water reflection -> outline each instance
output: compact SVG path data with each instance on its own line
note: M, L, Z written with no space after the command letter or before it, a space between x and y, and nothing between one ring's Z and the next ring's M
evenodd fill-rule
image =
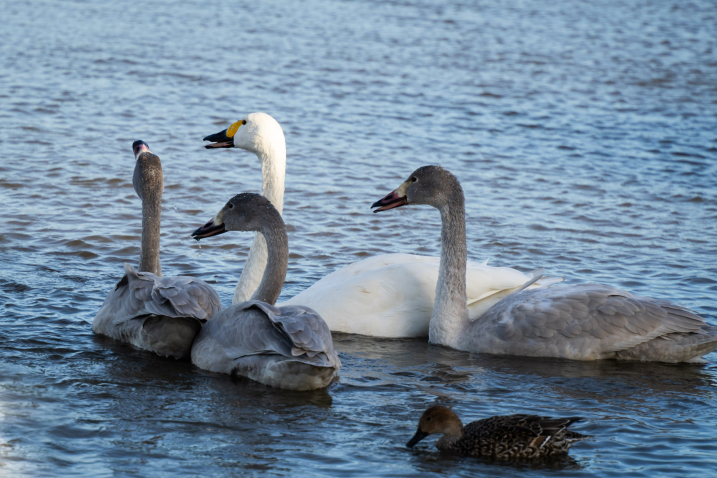
M608 360L586 362L548 358L507 356L465 353L417 339L370 339L365 337L336 334L337 347L344 353L367 360L379 360L392 368L384 368L381 377L391 381L386 375L453 385L464 383L480 384L482 375L515 376L518 384L522 380L538 382L579 398L580 393L590 393L585 389L592 388L592 393L613 394L617 388L627 395L637 399L636 394L656 395L667 392L685 394L709 394L715 385L715 378L706 366L701 364L675 364L627 362Z
M209 126L223 126L252 111L266 111L281 123L287 139L286 205L291 254L285 300L337 267L387 251L438 255L440 219L429 207L382 217L369 213L370 199L394 186L420 164L442 164L460 177L465 192L469 259L529 271L541 267L571 283L591 281L681 303L715 321L717 182L714 103L715 47L708 20L714 17L714 2L535 1L531 2L307 1L300 6L281 0L205 6L197 2L133 2L56 3L10 2L0 34L1 111L0 221L0 475L14 476L280 475L365 476L543 476L554 471L440 456L428 446L414 453L404 447L426 405L451 404L466 420L521 411L586 416L578 429L594 438L574 445L570 455L580 466L560 469L560 476L641 476L701 474L717 466L716 353L706 366L567 361L472 355L414 340L390 341L338 336L342 376L327 390L299 396L205 372L93 336L89 324L126 262L137 262L142 211L131 187L131 142L141 136L163 160L165 180L161 252L167 275L194 275L211 282L227 305L250 243L223 236L201 248L187 236L233 194L261 187L261 172L254 156L229 150L207 154L201 140Z
M538 460L532 462L504 461L482 458L476 458L462 457L441 452L427 450L416 447L412 450L407 449L412 455L410 462L416 471L423 473L430 472L444 474L450 476L475 476L466 472L466 461L470 461L471 473L491 473L504 476L513 472L518 475L527 471L577 471L586 466L569 456L565 456L557 458Z

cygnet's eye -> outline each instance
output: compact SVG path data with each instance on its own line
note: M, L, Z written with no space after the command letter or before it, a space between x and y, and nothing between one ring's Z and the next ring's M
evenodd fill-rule
M417 180L417 178L416 177L412 177L411 180L411 182L416 182Z
M427 421L431 421L432 417L431 418L430 416L426 418ZM414 179L415 181L415 178Z
M232 209L233 208L233 204L231 203L229 203L228 206L229 209Z

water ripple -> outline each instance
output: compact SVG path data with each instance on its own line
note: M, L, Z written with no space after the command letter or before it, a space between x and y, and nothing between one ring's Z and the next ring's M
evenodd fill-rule
M253 235L225 235L200 246L189 236L235 193L260 189L261 173L255 156L238 150L206 151L201 139L251 111L268 111L284 126L288 150L285 216L292 250L283 298L290 297L337 267L386 251L438 255L440 222L436 212L425 207L381 217L370 214L369 204L397 186L419 164L438 163L458 174L467 197L469 258L528 271L541 267L571 283L600 282L679 302L717 323L717 188L717 116L715 12L711 2L521 2L405 1L204 3L150 2L50 3L12 1L5 6L0 65L1 130L0 199L4 228L0 233L0 470L10 476L93 476L166 474L348 476L490 475L649 476L700 474L715 467L717 356L704 366L567 362L465 354L418 340L375 340L338 334L335 342L344 364L340 380L327 391L289 393L204 372L189 365L155 357L92 334L89 323L127 262L137 263L142 211L132 188L131 142L141 137L162 159L165 175L161 250L164 274L194 274L213 284L227 305ZM428 441L413 451L403 447L424 407L435 402L454 406L466 420L519 411L586 416L579 429L593 438L575 445L570 460L542 465L513 465L439 455Z

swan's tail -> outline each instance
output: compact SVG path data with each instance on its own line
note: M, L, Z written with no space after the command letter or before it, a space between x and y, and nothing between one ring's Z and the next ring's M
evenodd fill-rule
M629 349L617 352L615 358L624 360L653 361L676 363L681 362L704 363L703 356L717 349L717 326L704 326L699 332L689 333L674 333L659 337Z
M543 275L545 272L544 268L540 268L531 272L531 279L524 284L512 293L516 293L522 291L535 284L540 288L546 288L556 283L562 282L564 279L561 277L544 277Z
M191 317L172 317L156 315L149 315L144 319L139 345L146 350L153 351L159 355L171 357L178 359L190 357L193 343L203 324L198 319Z
M532 272L532 278L516 290L514 293L520 292L520 291L524 290L541 279L544 273L544 268L540 268Z
M469 320L474 321L495 304L506 297L529 288L546 288L556 283L564 281L562 277L543 277L544 269L541 268L529 273L530 279L520 286L511 289L495 290L491 290L475 298L471 298L466 302L469 310Z
M555 277L543 276L544 272L544 268L540 268L530 273L532 277L530 281L522 286L519 290L523 290L533 284L534 284L539 288L546 288L551 286L564 280L562 277Z

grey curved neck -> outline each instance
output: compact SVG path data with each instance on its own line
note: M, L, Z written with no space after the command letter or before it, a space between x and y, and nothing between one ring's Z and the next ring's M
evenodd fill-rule
M143 153L137 158L133 179L134 189L142 201L142 227L141 246L139 272L150 272L162 276L159 255L159 250L161 219L161 203L163 188L163 177L161 163L158 157L150 153Z
M251 300L259 300L274 305L278 299L282 289L286 276L288 265L288 238L285 230L285 226L280 214L274 208L266 212L260 232L266 241L268 257L265 270L258 288L251 297Z
M465 222L465 206L462 188L457 183L451 188L446 201L439 209L441 216L441 250L439 272L434 307L429 327L429 341L433 343L439 343L457 348L457 344L459 339L469 323L468 316L466 286L466 270L467 256Z

